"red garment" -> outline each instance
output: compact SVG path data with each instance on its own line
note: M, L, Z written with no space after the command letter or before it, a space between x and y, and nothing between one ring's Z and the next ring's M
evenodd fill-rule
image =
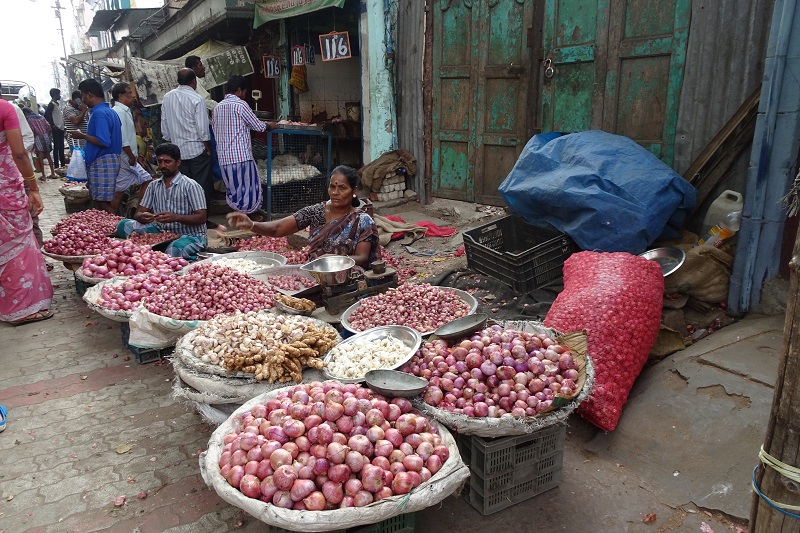
M430 221L425 220L414 223L414 225L427 228L426 237L430 236L437 237L452 237L458 230L454 227L440 227ZM403 223L407 223L402 217L394 215L388 215L384 217L391 221ZM396 240L402 238L405 232L398 232L391 235L391 240Z

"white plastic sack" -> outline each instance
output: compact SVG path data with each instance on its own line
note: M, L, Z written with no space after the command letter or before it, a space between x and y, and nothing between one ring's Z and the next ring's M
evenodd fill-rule
M67 169L66 176L69 180L83 182L87 181L87 173L83 150L75 148L72 152L69 165Z
M207 485L215 490L220 497L229 503L244 510L252 516L270 525L298 532L319 532L345 529L379 522L392 517L421 510L436 505L452 494L458 493L470 474L469 469L461 458L453 436L442 425L432 422L450 452L448 460L436 474L406 495L389 497L359 508L349 508L326 511L301 511L285 509L244 496L240 491L231 487L219 472L219 459L224 447L223 440L225 435L234 431L234 421L258 403L264 403L280 393L281 389L253 398L238 409L212 433L207 450L201 454L199 459L201 474Z
M198 327L206 321L198 320L178 320L162 316L149 312L144 306L140 306L131 316L129 320L130 328L129 344L140 348L151 349L159 349L174 346L182 336Z

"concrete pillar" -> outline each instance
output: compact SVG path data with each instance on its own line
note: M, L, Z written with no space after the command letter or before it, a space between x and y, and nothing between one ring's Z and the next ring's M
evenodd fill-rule
M393 58L387 56L386 5L385 0L363 0L360 26L361 40L363 129L364 133L363 146L363 159L366 164L376 159L385 152L396 149L396 123L395 98L391 67ZM389 0L391 14L388 18L392 30L395 16L394 0ZM393 39L392 31L389 38Z

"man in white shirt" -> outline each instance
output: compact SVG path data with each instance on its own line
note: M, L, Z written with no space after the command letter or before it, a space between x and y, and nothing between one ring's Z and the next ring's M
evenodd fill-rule
M184 67L178 73L177 79L179 86L166 94L163 99L161 113L161 129L164 140L179 147L181 155L180 172L200 184L203 189L207 205L211 205L212 179L211 175L212 165L208 112L203 98L195 90L197 83L195 71Z
M52 88L50 91L51 100L47 107L44 115L46 120L50 123L52 129L53 149L53 163L55 168L66 166L64 141L65 139L65 121L60 101L61 95L59 88Z
M139 190L139 198L142 198L147 183L152 177L138 164L138 146L132 114L130 107L134 100L129 82L119 82L112 87L111 93L114 104L112 109L120 117L122 137L122 152L120 156L120 170L117 176L114 199L112 203L112 209L117 212L126 191L134 185L146 185Z

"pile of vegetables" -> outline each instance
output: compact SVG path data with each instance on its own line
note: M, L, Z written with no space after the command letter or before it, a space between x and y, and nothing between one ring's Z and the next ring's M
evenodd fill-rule
M495 325L485 329L468 339L452 345L441 339L426 343L402 369L407 372L428 380L430 384L424 394L424 402L438 408L472 417L533 416L550 408L556 395L572 396L576 391L576 385L579 375L576 362L569 348L542 334L535 335Z
M132 233L127 239L134 244L151 246L162 243L166 241L172 241L181 238L179 234L167 232L161 233Z
M173 273L153 269L144 273L134 275L119 283L104 285L101 289L101 294L96 303L102 307L114 311L133 311L141 304L141 300L148 296L164 281L172 277Z
M377 341L363 338L349 342L340 344L333 348L328 355L327 373L334 377L351 379L363 378L368 371L385 368L393 368L400 364L409 355L410 349L401 340L394 338L391 334Z
M210 263L204 263L190 269L184 274L164 281L144 302L146 309L155 314L179 320L208 320L218 315L231 314L237 311L245 312L269 309L273 307L273 289L268 285L235 270Z
M52 235L58 235L69 229L80 228L85 231L99 235L106 236L112 235L116 232L117 226L123 217L113 215L105 211L94 209L90 209L72 214L58 222L51 230Z
M291 248L291 247L287 239L283 237L278 238L265 236L257 236L238 242L238 251L265 251L279 253L283 256L283 251Z
M579 406L578 411L584 418L605 431L611 431L615 428L634 381L641 371L658 336L661 321L664 286L663 274L659 263L626 253L609 253L581 252L571 256L564 264L564 289L555 300L544 321L545 325L565 331L587 330L588 347L595 369L595 384L590 397Z
M295 274L291 274L289 275L280 275L267 277L267 282L278 288L289 291L298 291L317 285L315 281L309 278Z
M101 252L111 247L114 241L105 235L80 227L76 227L72 226L63 228L51 239L45 241L43 246L45 251L54 254L65 256L76 256L93 255Z
M469 313L469 306L453 292L427 284L416 284L404 283L397 288L360 301L360 305L348 318L351 329L358 331L363 331L374 327L386 325L405 325L423 333L435 330L442 325L455 319L465 316Z
M316 511L365 506L384 498L407 493L436 474L449 458L449 450L425 417L412 413L410 401L403 398L387 399L364 388L330 381L298 385L282 391L276 398L255 406L241 418L241 429L224 437L224 449L219 460L220 473L230 485L249 497L286 509Z
M293 249L279 252L280 254L287 258L287 264L292 265L301 265L306 263L309 261L308 252L310 248L307 246L301 249L297 250Z
M256 381L278 382L302 382L302 368L307 367L320 369L325 365L321 358L336 344L338 335L332 326L320 326L312 320L299 316L250 312L215 317L199 327L192 339L193 353L204 362L217 365L230 370L238 370L255 374Z
M212 262L216 265L233 269L240 272L245 273L253 272L264 268L265 266L249 259L239 258L233 258L223 257Z
M130 276L137 274L147 273L153 270L163 273L168 274L179 270L188 264L184 258L175 258L162 252L154 251L147 245L138 245L128 241L112 241L108 247L99 254L84 260L82 267L83 274L88 277L108 279L117 276Z
M285 306L298 311L310 312L316 310L316 304L311 300L304 298L297 298L277 293L274 296L275 301Z

